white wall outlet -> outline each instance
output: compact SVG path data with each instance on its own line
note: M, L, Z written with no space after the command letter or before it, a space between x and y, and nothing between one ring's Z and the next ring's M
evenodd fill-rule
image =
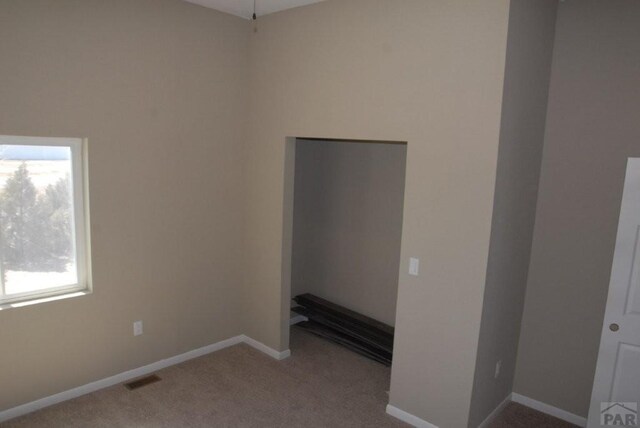
M143 322L141 321L135 321L133 324L133 332L134 336L138 336L143 334Z
M494 378L498 378L500 374L502 362L500 359L496 364L495 371L495 373Z
M415 258L410 258L409 269L409 274L414 276L418 276L419 272L419 259Z

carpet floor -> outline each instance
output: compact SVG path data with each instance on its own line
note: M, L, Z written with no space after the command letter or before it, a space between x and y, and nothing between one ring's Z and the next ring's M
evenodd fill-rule
M390 369L328 342L294 328L291 333L292 357L278 362L243 343L157 372L162 381L131 391L120 385L92 393L1 424L1 428L44 427L110 427L295 427L408 427L385 413L388 396ZM524 428L533 427L565 428L570 425L527 408L511 403L496 419L491 426L495 428L512 427Z
M501 412L488 426L488 428L577 428L577 426L554 417L545 414L519 404L511 402Z

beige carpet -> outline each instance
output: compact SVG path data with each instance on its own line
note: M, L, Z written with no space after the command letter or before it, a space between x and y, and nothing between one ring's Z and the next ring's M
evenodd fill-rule
M2 424L2 428L19 427L242 427L404 427L408 426L385 414L390 373L389 369L340 347L293 328L291 340L292 357L280 362L242 344L157 372L163 380L130 392L123 386L111 387L31 414ZM492 426L496 428L509 427L566 427L570 425L517 405L509 405Z
M291 342L292 356L284 361L277 361L243 344L239 345L159 371L162 381L131 391L122 386L111 387L37 412L8 422L1 428L18 427L275 427L403 427L407 426L384 413L388 398L390 369L297 329L292 329Z
M577 426L521 405L513 402L508 404L492 423L489 424L489 428L577 428Z

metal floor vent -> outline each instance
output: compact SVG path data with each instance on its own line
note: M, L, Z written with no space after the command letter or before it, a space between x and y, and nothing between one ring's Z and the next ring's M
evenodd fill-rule
M132 390L137 389L150 384L157 382L161 380L158 376L154 374L155 375L151 375L141 378L135 380L124 384L129 390Z

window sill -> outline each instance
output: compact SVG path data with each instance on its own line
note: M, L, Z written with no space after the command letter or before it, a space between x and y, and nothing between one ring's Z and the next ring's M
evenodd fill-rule
M0 311L34 305L44 303L61 300L85 296L91 294L91 291L87 290L81 291L75 291L57 295L29 300L11 303L0 303Z

